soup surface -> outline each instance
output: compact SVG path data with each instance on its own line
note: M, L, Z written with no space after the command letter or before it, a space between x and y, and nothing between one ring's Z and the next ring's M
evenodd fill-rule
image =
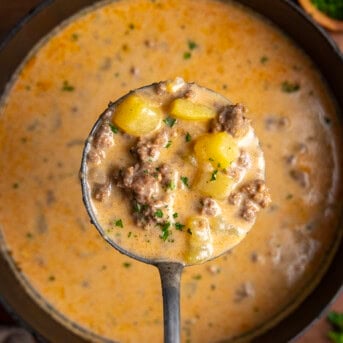
M248 115L263 147L266 164L266 178L274 204L259 215L255 225L243 242L229 253L211 262L185 269L182 279L182 338L184 342L210 342L246 335L273 323L284 315L284 310L306 294L305 288L312 287L339 236L335 228L338 220L341 174L339 155L338 127L334 103L314 65L289 39L263 19L234 3L208 0L129 0L110 3L81 15L57 30L34 51L22 66L4 98L0 119L0 219L3 242L11 252L11 257L31 285L54 309L82 327L103 337L124 342L162 342L162 306L160 284L157 271L152 267L129 259L108 246L91 225L82 203L78 175L84 139L106 103L133 89L163 79L172 79L179 76L217 91L235 103L244 103L250 111Z
M87 155L86 168L81 170L88 188L86 192L94 214L104 236L121 247L137 256L159 261L168 260L189 264L199 263L224 253L239 243L252 227L261 208L266 208L270 202L270 196L265 183L265 162L259 142L245 114L246 110L242 104L233 104L223 96L193 83L186 83L181 77L174 80L162 81L133 91L108 106L97 124L86 148Z

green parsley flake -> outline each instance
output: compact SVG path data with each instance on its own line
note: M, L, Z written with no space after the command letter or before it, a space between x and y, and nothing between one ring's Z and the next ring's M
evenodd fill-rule
M174 118L168 117L163 120L163 121L167 126L172 127L175 125L176 121L176 119Z
M197 274L192 277L194 280L198 280L202 279L202 275L201 274Z
M127 268L131 267L131 263L129 262L124 262L123 265L123 267Z
M268 61L270 59L266 56L262 56L260 59L260 63L262 64L266 64Z
M173 218L177 218L178 217L178 213L176 211L173 215Z
M214 170L211 175L211 177L210 181L214 181L217 180L217 176L218 170Z
M169 140L167 144L166 143L165 148L169 148L172 144L172 141Z
M197 48L198 47L197 43L191 40L188 41L188 46L190 50L193 50Z
M80 36L76 33L74 33L71 35L71 39L74 41L77 41L79 37Z
M284 81L281 85L281 87L282 91L286 93L290 93L297 92L300 88L300 84L296 82L293 83L288 81Z
M115 221L115 226L118 227L123 228L124 227L123 224L122 219L119 219Z
M186 142L190 142L192 138L189 132L187 132L185 136L185 138Z
M188 177L182 176L180 178L182 182L185 186L189 188L189 182Z
M166 241L168 238L170 234L171 233L169 229L171 224L169 223L171 222L165 222L165 223L160 225L162 231L162 235L160 235L160 238L164 241Z
M66 79L64 82L63 80L62 91L64 91L71 92L75 90L75 87L70 84L69 83Z
M117 134L119 130L118 129L116 126L111 123L109 123L109 125L111 129L111 131L115 134Z
M163 213L161 209L158 209L154 214L155 217L162 218L163 217Z
M167 185L167 189L174 190L175 190L176 187L174 182L172 181L170 181Z
M185 60L186 60L190 59L192 55L191 56L191 52L187 51L188 52L184 52L183 57Z
M131 230L128 234L128 238L130 238L132 234Z
M173 225L175 225L176 230L183 231L183 229L185 226L185 225L178 222L177 222Z

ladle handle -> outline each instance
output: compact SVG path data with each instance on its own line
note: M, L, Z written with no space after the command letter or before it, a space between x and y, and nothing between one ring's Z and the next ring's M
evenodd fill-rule
M164 325L164 343L180 343L180 285L181 273L184 266L179 263L164 262L157 264L160 275L162 286L163 305Z

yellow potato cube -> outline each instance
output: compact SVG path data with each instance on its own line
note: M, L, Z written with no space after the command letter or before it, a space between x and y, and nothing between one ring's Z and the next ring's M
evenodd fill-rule
M205 196L209 196L220 200L226 198L230 193L233 187L234 183L232 178L225 174L221 171L217 169L212 171L204 170L200 170L195 180L194 185L195 189Z
M215 110L204 105L194 103L186 99L178 98L173 101L170 106L170 115L174 117L187 120L191 120L204 121L214 118L217 114Z
M188 250L186 254L186 261L191 264L201 262L206 260L210 258L213 254L213 249L211 231L208 219L206 217L198 216L192 216L186 221L187 233L189 238L188 243L189 243Z
M229 134L225 132L220 132L218 133L210 133L199 137L196 142L194 148L196 158L200 162L210 162L214 168L226 168L234 161L239 157L239 150L237 145L233 137Z
M125 132L131 135L136 136L140 136L145 135L155 130L160 126L162 118L162 113L160 108L152 104L146 99L136 94L132 94L127 97L116 107L115 112L112 119L113 123Z

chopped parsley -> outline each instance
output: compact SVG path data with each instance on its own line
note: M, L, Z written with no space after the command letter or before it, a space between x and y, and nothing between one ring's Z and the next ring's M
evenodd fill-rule
M124 228L122 227L124 227L123 224L122 219L118 219L117 221L116 219L114 223L116 227Z
M71 92L75 90L75 87L70 84L67 80L64 80L63 83L62 87L62 91L64 91Z
M130 238L132 234L131 230L130 232L129 232L127 237Z
M217 180L217 176L218 170L214 170L211 175L211 177L210 181L214 181Z
M169 140L167 144L166 143L165 148L169 148L172 144L172 141Z
M109 123L109 125L111 129L111 131L115 134L117 134L119 130L118 129L116 126L111 123Z
M158 209L154 214L155 217L162 218L163 217L163 213L161 209Z
M137 204L136 202L133 206L133 209L135 213L142 213L147 207L147 205L145 204L141 204L137 202Z
M178 222L177 222L173 225L175 225L176 230L183 231L183 229L185 226L185 225Z
M167 185L167 189L174 190L175 190L176 187L174 182L172 181L170 181Z
M283 92L288 93L292 93L298 91L300 88L300 84L296 82L293 82L285 81L281 84L281 88Z
M328 332L328 336L331 341L335 343L342 343L343 341L343 313L335 312L330 312L327 318L333 329Z
M76 33L74 33L71 35L71 39L74 41L77 41L79 37L80 36Z
M189 188L189 182L188 177L182 176L180 178L182 182L185 186Z
M189 40L188 42L188 46L190 50L193 50L197 48L198 46L198 45L195 41Z
M270 59L266 56L262 56L260 59L260 63L262 64L266 64L268 61Z
M131 267L131 263L129 262L124 262L123 265L123 267L127 268Z
M286 198L288 200L292 199L293 197L293 193L292 195L291 193L287 195Z
M192 277L194 280L198 280L202 279L202 275L201 274L197 274Z
M167 126L172 127L175 125L176 121L176 119L174 118L168 117L163 120L163 121Z
M343 20L343 4L341 1L335 0L311 0L311 2L316 8L330 17L337 20Z
M190 142L192 138L189 132L187 132L185 136L185 140L186 142Z
M173 218L177 218L178 217L178 213L176 211L173 215Z
M186 61L187 60L191 58L191 52L187 51L188 52L184 52L183 57Z
M171 233L169 229L171 224L169 223L171 222L165 222L165 223L160 225L162 231L162 235L160 235L160 238L164 241L166 241Z
M31 239L33 238L33 234L31 232L27 232L26 234L26 238Z

